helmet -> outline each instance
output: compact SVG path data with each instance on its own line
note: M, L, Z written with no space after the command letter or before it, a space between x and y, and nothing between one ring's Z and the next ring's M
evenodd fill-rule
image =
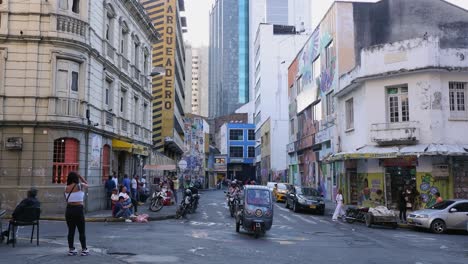
M193 192L189 189L186 189L185 192L186 195L191 195L192 193Z

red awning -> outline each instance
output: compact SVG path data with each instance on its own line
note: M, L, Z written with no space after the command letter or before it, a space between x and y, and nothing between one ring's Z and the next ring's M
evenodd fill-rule
M162 171L172 171L176 170L176 165L172 164L166 165L152 165L146 164L143 169L145 170Z

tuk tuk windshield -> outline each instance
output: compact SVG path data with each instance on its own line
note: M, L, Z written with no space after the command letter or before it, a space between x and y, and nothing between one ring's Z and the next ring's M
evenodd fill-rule
M270 206L271 202L270 198L270 194L269 190L254 189L251 189L247 190L247 199L246 201L248 205L263 206L268 207L266 206Z

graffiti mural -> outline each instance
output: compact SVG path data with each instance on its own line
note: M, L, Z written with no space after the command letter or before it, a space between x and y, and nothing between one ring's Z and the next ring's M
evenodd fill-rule
M299 59L300 57L299 64L299 71L302 76L302 86L304 90L312 89L313 85L313 70L312 66L313 62L318 55L320 50L319 47L319 35L320 31L318 27L312 35L310 39L306 44L300 54Z
M428 173L421 176L421 182L419 186L421 199L422 199L422 202L426 204L426 207L429 207L435 204L436 202L435 194L439 191L438 187L434 185L434 181L432 179L432 175Z
M185 180L194 182L198 181L202 184L204 183L205 165L205 143L203 119L196 117L191 118L187 116L184 120L184 153L181 159L186 161L187 165L186 169L182 173Z

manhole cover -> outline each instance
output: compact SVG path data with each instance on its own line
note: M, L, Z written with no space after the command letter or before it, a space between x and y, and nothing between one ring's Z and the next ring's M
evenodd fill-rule
M106 254L111 255L126 256L135 256L138 254L126 252L109 252Z

